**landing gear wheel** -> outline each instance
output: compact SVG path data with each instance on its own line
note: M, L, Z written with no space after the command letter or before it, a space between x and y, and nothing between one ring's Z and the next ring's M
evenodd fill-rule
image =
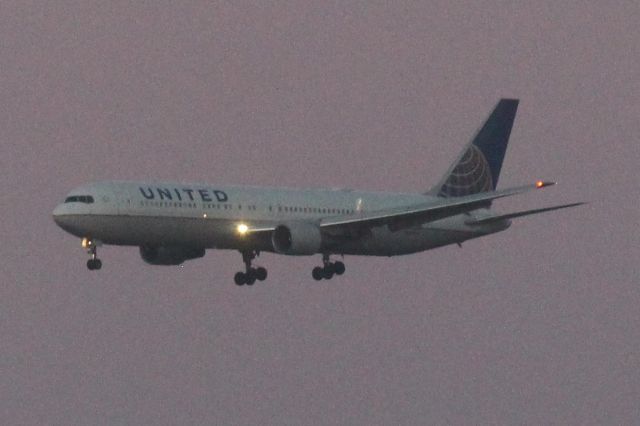
M312 271L312 277L317 281L318 281L322 280L323 276L323 268L319 267L314 267Z
M237 272L234 277L235 284L239 286L240 286L244 285L246 281L246 277L245 273L241 272Z
M339 261L331 262L329 253L323 253L322 256L323 267L315 267L312 271L312 275L315 280L327 279L327 280L331 279L335 275L340 275L344 274L345 270L345 266L343 262Z
M90 270L97 270L101 269L102 265L102 263L100 259L89 259L87 262L87 268Z
M263 267L257 267L259 268L255 269L255 275L258 281L264 281L267 277L267 270Z
M246 274L246 284L250 286L251 286L255 283L256 279L256 276L255 269L250 269Z
M334 274L334 270L333 269L330 265L326 265L322 270L323 279L324 278L328 280L332 278Z
M264 281L267 277L267 271L264 267L252 268L252 261L260 253L257 251L250 251L252 250L243 251L241 250L240 252L243 258L243 262L245 265L245 272L240 272L236 273L234 280L237 285L247 285L251 286L257 281Z
M82 247L86 249L88 254L90 255L90 259L87 262L87 268L90 270L97 270L101 269L102 265L101 260L97 258L97 242L89 238L83 238L81 243Z

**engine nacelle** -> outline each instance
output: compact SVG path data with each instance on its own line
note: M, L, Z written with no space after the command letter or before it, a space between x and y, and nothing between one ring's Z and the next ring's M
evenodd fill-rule
M289 223L289 224L277 226L272 235L272 244L274 249L277 253L289 255L311 255L319 252L321 248L322 240L320 229L317 225L308 223Z
M184 246L140 246L140 255L145 262L152 265L179 265L188 260L203 257L205 254L205 249L203 248Z

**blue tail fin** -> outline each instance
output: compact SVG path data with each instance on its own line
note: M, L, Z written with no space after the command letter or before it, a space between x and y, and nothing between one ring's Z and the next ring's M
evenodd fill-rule
M498 180L519 101L515 99L501 99L496 106L491 114L475 137L465 148L439 183L429 191L429 194L445 197L457 197L495 190Z

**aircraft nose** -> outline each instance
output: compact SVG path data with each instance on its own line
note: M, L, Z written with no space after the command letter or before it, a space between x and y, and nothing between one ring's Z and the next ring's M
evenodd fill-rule
M52 215L53 219L56 224L62 227L64 223L64 221L65 207L63 204L60 204L53 210Z

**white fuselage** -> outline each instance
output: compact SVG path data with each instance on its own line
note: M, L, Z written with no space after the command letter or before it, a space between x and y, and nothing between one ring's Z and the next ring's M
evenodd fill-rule
M255 227L271 227L293 222L320 223L323 219L340 216L357 216L366 212L389 208L408 206L437 200L437 198L421 194L366 192L351 190L266 188L241 186L223 186L166 182L99 182L74 189L63 203L57 206L53 213L56 223L66 231L81 238L89 238L107 244L141 246L179 245L211 249L226 249L243 250L248 244L247 238L238 232L238 223L249 222ZM487 226L471 226L466 224L470 218L491 215L487 210L479 210L469 214L462 214L393 232L383 225L349 238L327 236L319 253L389 256L412 253L463 241L503 230L509 226L508 221L494 223ZM260 251L275 251L269 239L253 240L250 247Z

